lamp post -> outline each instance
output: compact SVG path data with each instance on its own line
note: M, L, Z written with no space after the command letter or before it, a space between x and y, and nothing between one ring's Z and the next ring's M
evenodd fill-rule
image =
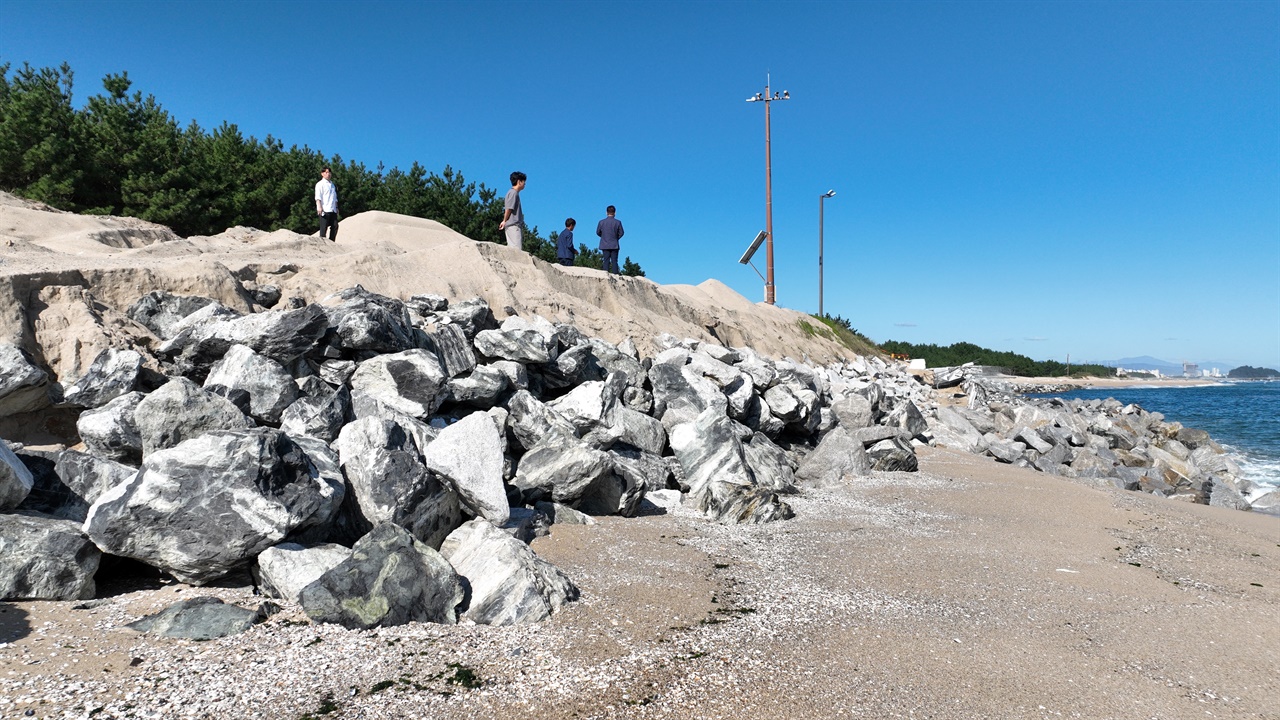
M748 102L765 102L765 138L766 160L766 221L767 247L766 294L765 301L770 304L775 304L776 297L774 279L774 238L772 228L771 167L770 113L769 108L770 103L775 100L790 100L789 92L770 92L769 79L767 75L766 86L764 93L758 93L746 100Z
M823 306L823 228L824 224L823 213L823 204L825 199L832 197L836 194L833 188L820 196L819 229L818 267L819 275L818 281L819 299L818 316L825 317Z

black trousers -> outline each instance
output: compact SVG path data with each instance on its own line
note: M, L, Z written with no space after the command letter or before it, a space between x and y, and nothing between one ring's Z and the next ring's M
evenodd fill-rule
M336 237L338 229L338 214L335 212L327 212L319 217L319 237L323 239L326 235L326 228L331 228L329 239L336 241Z
M601 251L603 258L603 269L612 274L618 274L619 270L618 265L618 261L619 249L602 249Z

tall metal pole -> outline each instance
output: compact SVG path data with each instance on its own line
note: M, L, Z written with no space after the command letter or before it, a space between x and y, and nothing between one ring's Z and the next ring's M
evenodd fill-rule
M820 197L819 229L818 276L819 303L818 310L819 317L825 317L823 306L823 229L824 225L823 212L823 205L827 195L823 193Z
M823 204L826 199L834 196L836 192L832 189L820 196L819 231L819 249L818 256L819 282L818 286L819 292L819 317L825 317L823 306L823 231L824 227L823 210Z
M770 86L770 81L767 76L765 91L762 95L758 93L753 97L747 99L748 102L764 101L765 105L765 136L766 158L766 223L767 245L766 295L765 301L770 304L776 304L776 296L774 278L774 238L772 226L771 162L770 103L774 100L790 100L789 92L778 93L771 93Z
M770 104L771 100L769 84L767 80L765 92L765 137L766 159L766 221L767 243L766 300L768 304L776 304L774 265L774 238L772 222L771 162Z

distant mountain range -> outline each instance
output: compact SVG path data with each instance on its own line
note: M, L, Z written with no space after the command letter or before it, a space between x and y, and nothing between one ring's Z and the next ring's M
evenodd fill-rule
M1140 356L1109 360L1092 361L1098 364L1114 367L1121 367L1126 369L1148 371L1156 370L1165 375L1181 375L1183 370L1181 361L1176 363L1149 356ZM1219 368L1224 374L1240 364L1208 360L1196 362L1200 369Z

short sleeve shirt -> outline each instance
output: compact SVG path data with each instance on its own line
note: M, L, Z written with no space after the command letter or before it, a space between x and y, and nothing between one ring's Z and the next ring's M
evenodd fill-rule
M523 218L519 192L514 187L508 191L505 197L504 206L504 216L506 210L512 210L511 214L507 222L508 225L519 225L523 223Z
M337 213L338 199L336 189L333 183L329 180L325 179L321 179L315 186L315 199L321 201L321 210L327 213L332 212Z

